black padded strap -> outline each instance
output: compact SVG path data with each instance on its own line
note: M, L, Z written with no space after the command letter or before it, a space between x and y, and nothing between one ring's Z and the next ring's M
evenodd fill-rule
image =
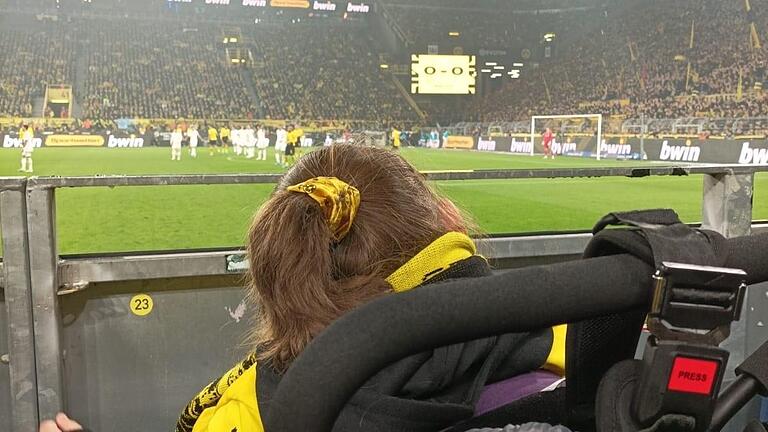
M759 393L763 396L768 396L768 342L766 342L744 361L736 370L737 375L747 374L748 375L757 381L760 385Z
M600 220L593 229L595 236L585 252L586 257L601 256L624 253L629 253L657 267L664 261L713 266L722 266L727 258L720 253L725 247L725 239L715 232L696 230L682 223L675 211L667 209L611 213ZM611 225L627 226L633 228L629 230L604 230Z
M681 222L677 213L670 209L656 209L652 210L647 210L624 212L616 212L610 213L597 222L593 229L593 234L596 234L609 226L623 225L652 228L662 226L667 226L677 224Z
M602 218L593 229L595 235L585 251L585 258L623 254L629 253L656 268L664 261L669 261L705 265L722 266L729 257L726 240L716 233L695 230L682 223L673 210L658 209L652 210L611 213ZM647 310L638 311L597 318L584 322L572 323L569 327L567 342L566 372L568 377L567 400L571 411L569 420L576 424L587 424L594 414L594 399L601 377L616 363L633 357ZM626 229L605 229L617 225L630 227Z
M595 397L602 377L616 363L634 357L647 309L640 309L569 324L566 342L567 351L566 360L566 375L567 379L566 394L567 405L570 411L568 422L578 430L591 430L595 419Z

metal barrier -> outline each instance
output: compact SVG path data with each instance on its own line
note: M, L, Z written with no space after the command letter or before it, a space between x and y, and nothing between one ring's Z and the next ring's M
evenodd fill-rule
M10 382L10 359L8 337L8 330L7 307L4 292L0 296L0 430L11 430L11 418L10 413L12 412L11 403L11 396L12 394Z
M32 323L31 289L25 191L27 180L18 178L2 178L0 182L0 228L2 232L3 256L2 277L4 307L0 315L0 325L5 320L7 332L2 328L4 338L0 340L0 369L0 382L7 381L7 385L1 385L0 389L9 389L0 393L0 409L9 415L0 415L0 426L1 430L21 431L34 430L38 419L37 390Z
M247 307L241 287L244 264L240 250L165 254L127 254L116 256L60 257L56 245L55 193L58 188L277 183L279 175L199 175L191 176L91 177L12 179L0 184L0 213L3 231L5 291L9 330L12 431L35 431L38 418L48 418L64 408L96 431L170 430L182 406L204 385L238 361L248 348L240 342L249 327ZM423 173L428 180L437 181L506 179L667 176L704 175L704 199L702 214L703 226L731 236L748 234L752 228L752 188L755 171L768 171L768 167L720 166L676 167L655 166L638 168L551 169L543 170L501 170ZM495 238L484 240L481 250L502 268L558 261L577 258L590 238L590 234L566 234L562 235ZM150 314L132 313L129 307L136 294L146 294L153 308ZM744 349L745 340L735 342Z

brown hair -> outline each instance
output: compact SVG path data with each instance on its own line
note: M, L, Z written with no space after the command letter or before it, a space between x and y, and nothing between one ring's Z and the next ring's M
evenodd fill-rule
M285 370L311 340L334 320L352 308L392 291L385 278L437 238L449 231L465 230L459 213L450 202L437 196L414 168L397 154L378 148L347 145L337 145L313 152L303 157L283 178L271 197L256 214L249 232L248 245L251 299L258 312L253 339L260 359L279 371ZM338 244L334 244L333 238L319 205L308 195L286 191L288 187L318 176L336 177L359 189L361 197L359 210L350 231Z

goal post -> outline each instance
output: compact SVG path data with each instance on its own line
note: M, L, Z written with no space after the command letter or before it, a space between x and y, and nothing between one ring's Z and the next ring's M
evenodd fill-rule
M530 137L531 143L531 156L535 156L535 139L537 134L536 125L537 120L547 120L558 119L562 120L573 119L581 119L585 118L590 119L597 119L597 136L595 152L597 160L601 160L601 155L600 148L602 141L602 114L579 114L575 115L552 115L532 116L531 121Z

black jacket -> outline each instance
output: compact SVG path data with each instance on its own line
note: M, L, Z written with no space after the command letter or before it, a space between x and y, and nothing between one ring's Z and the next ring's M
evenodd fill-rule
M475 405L485 385L540 368L545 362L550 351L553 339L552 329L532 333L503 335L445 347L408 357L391 365L369 380L348 403L335 424L334 432L362 431L371 432L434 432L472 417ZM431 284L451 279L488 276L491 271L485 259L475 256L459 262L430 280ZM262 418L268 415L272 396L281 378L269 365L259 365L258 372L257 398Z

